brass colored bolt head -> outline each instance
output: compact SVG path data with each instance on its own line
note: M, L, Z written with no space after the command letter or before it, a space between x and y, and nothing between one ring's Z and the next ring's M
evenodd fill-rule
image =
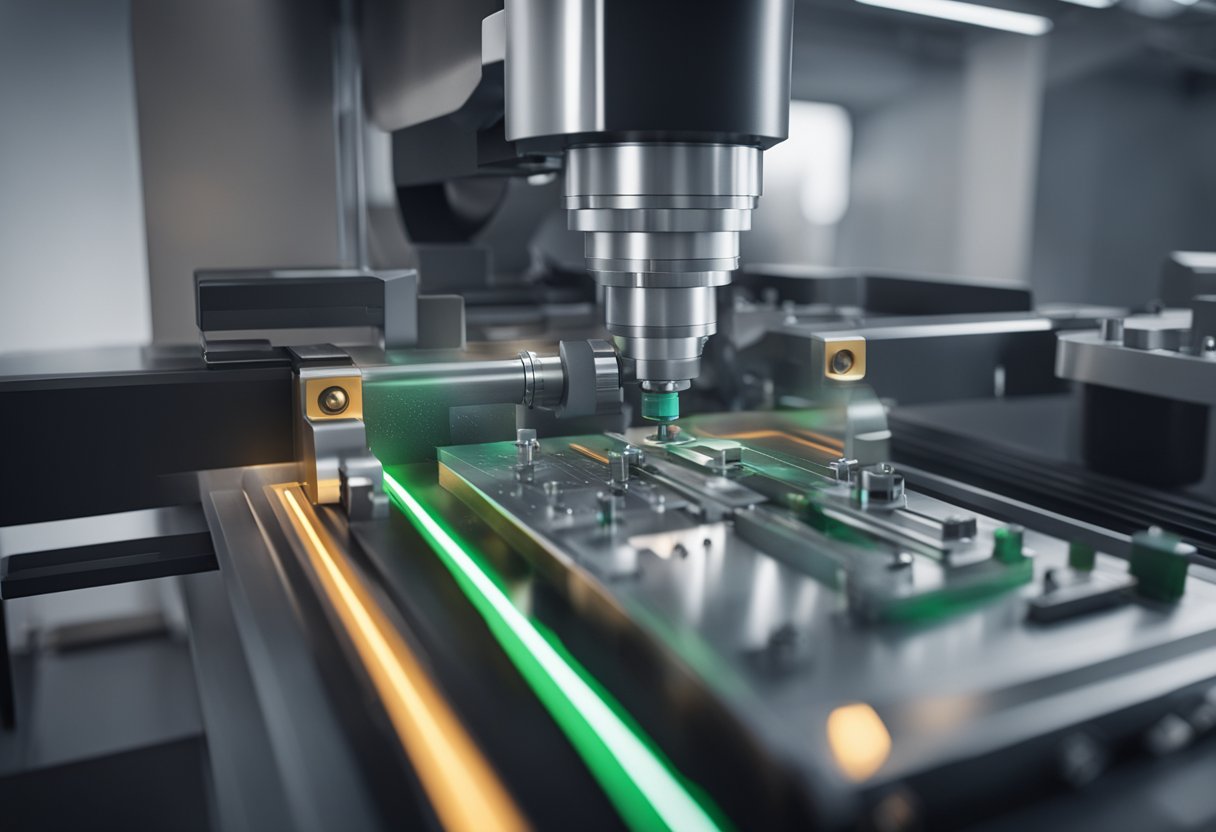
M318 405L323 412L332 415L339 414L346 410L350 402L349 394L344 388L337 386L332 386L323 390L318 399Z
M853 368L855 361L855 357L852 351L847 349L841 349L832 356L831 363L831 368L834 373L842 375L849 372Z

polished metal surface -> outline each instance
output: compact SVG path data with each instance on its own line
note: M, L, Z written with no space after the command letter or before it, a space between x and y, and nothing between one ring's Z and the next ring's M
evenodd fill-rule
M508 141L529 137L596 132L604 129L604 0L511 0L506 5L507 30L505 64L505 125Z
M562 341L557 355L541 356L530 350L523 350L514 358L491 360L456 360L431 363L374 365L363 368L362 377L366 382L402 391L414 399L447 402L449 406L517 403L528 407L557 410L561 415L578 416L613 411L620 403L620 375L616 356L607 342L592 339L585 341Z
M294 387L296 453L305 492L314 504L342 503L357 514L383 514L387 507L381 488L382 471L379 462L370 454L363 414L362 378L355 368L348 366L301 366L296 375Z
M668 0L659 6L644 0L507 0L505 7L505 133L510 142L542 141L559 150L573 138L605 133L704 135L707 140L730 139L764 148L785 138L787 132L793 7L791 0ZM422 53L429 56L434 48L424 45ZM493 54L483 49L483 60Z
M548 356L542 357L531 351L521 351L520 358L524 371L524 393L521 403L529 407L539 406L544 407L554 406L560 403L565 386L565 381L560 356Z
M361 370L367 396L368 421L374 452L389 465L434 458L434 449L464 436L464 441L483 441L508 434L516 428L515 404L533 411L547 411L552 419L619 413L621 398L621 367L612 346L603 340L560 341L557 355L539 355L528 348L509 358L475 359L452 352L428 361L425 352L411 363L365 364Z
M1202 351L1195 355L1180 349L1189 339L1190 320L1188 315L1184 321L1176 318L1156 326L1136 325L1133 318L1126 319L1122 341L1105 340L1100 332L1086 331L1060 333L1056 360L1056 374L1066 379L1186 402L1208 405L1216 404L1216 355Z
M611 622L612 632L648 642L727 705L731 717L816 786L824 816L840 823L864 815L885 786L906 782L1017 746L1037 765L1055 765L1058 731L1075 730L1135 705L1143 706L1182 688L1211 681L1216 650L1216 585L1191 577L1186 596L1173 608L1126 602L1048 625L1025 620L1032 601L1055 593L1068 567L1068 539L1025 530L1028 580L915 623L869 624L862 604L867 576L893 587L947 587L996 565L991 557L994 534L1006 521L1002 500L986 494L987 510L979 515L908 489L883 507L851 504L846 484L811 492L811 501L852 527L895 543L891 548L865 554L844 541L822 537L783 506L736 479L740 464L754 472L765 466L763 442L744 441L741 462L730 462L692 448L662 450L649 445L624 479L625 450L643 445L641 431L622 436L543 440L526 479L519 476L510 444L443 448L441 482L514 542L549 573L554 567L583 615ZM828 737L831 716L849 703L863 703L877 713L890 738L890 750L865 777L851 776ZM1095 580L1126 581L1127 565L1114 557L1098 555ZM780 462L814 471L831 454L807 451L801 463L783 455ZM881 570L861 569L841 583L839 569L852 570L866 557L884 558ZM1054 517L1054 535L1081 532ZM874 467L870 487L894 472ZM981 786L995 794L1003 785L997 777ZM1187 639L1187 653L1174 651L1179 639Z
M750 214L761 192L761 150L739 145L671 143L619 143L574 147L567 152L566 204L572 229L586 231L586 267L605 289L606 325L623 360L633 365L636 380L651 383L675 382L679 389L698 375L703 344L717 329L715 287L727 285L739 261L739 232L750 227Z

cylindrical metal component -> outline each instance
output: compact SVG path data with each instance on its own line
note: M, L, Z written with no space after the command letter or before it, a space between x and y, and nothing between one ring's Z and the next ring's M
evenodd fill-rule
M606 325L621 358L633 364L634 376L639 382L675 382L680 389L699 373L703 344L716 330L716 287L728 284L739 259L738 232L750 228L750 214L761 192L761 152L757 147L729 144L638 142L572 147L567 154L566 199L571 228L586 231L587 269L605 289Z
M560 345L560 361L564 382L560 405L557 409L559 415L587 415L614 412L619 409L621 397L621 376L619 362L612 346L603 340L563 341Z
M566 191L567 207L584 210L605 209L711 209L713 214L687 215L705 222L692 230L702 231L719 230L738 216L715 213L722 209L750 209L761 192L762 178L761 151L756 147L734 144L710 144L668 142L592 143L572 148L567 156ZM610 231L630 230L613 223Z
M361 369L365 384L378 383L404 386L420 395L432 395L428 391L433 389L435 398L448 402L450 406L470 404L483 404L523 402L527 388L524 365L519 357L507 359L476 361L454 361L419 364L374 366Z
M615 495L610 492L597 492L598 519L601 525L613 525L616 519L616 510L617 508Z
M650 391L643 391L641 398L641 417L649 421L666 422L675 421L679 416L679 402L678 393L671 391L654 392Z
M880 463L872 467L862 469L855 497L863 506L870 503L886 503L901 499L904 495L904 477L895 471L894 467L888 463Z
M486 361L442 362L427 364L371 366L361 370L364 382L392 390L402 402L423 400L448 406L516 403L556 411L559 416L582 416L612 412L620 407L621 375L617 357L611 345L601 340L561 341L558 355L540 356L530 351L521 352L517 358Z
M516 443L516 462L518 466L529 466L534 463L536 454L539 448L536 429L518 429Z
M1120 318L1104 318L1100 320L1100 333L1103 341L1112 342L1122 342L1124 331L1124 321Z
M540 356L530 351L522 351L519 356L523 366L525 383L522 404L529 407L552 408L560 404L565 388L565 376L560 356Z
M697 135L708 141L726 141L768 147L788 135L793 0L559 0L507 0L505 7L505 134L507 141L528 143L544 151L558 150L592 134Z
M586 232L587 269L607 291L608 328L618 353L640 382L675 382L681 388L699 374L701 349L717 328L713 288L728 284L739 260L738 233L751 227L751 213L762 190L761 151L787 137L793 0L611 0L507 0L505 11L505 137L523 151L566 154L566 199L570 228ZM696 20L695 35L689 36L688 20Z
M617 451L609 451L608 456L608 463L610 482L612 488L617 491L623 491L627 486L630 474L629 467L630 459L624 454Z

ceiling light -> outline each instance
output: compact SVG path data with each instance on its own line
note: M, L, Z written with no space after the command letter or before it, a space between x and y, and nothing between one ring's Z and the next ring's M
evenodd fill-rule
M857 0L863 4L923 15L1033 36L1043 35L1052 29L1052 21L1046 17L953 0Z

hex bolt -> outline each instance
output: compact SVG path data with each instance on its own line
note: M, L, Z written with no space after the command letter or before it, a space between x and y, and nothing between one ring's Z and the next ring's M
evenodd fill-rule
M329 415L336 415L342 413L348 408L350 401L349 393L341 386L331 386L324 389L318 397L318 406L325 413Z

